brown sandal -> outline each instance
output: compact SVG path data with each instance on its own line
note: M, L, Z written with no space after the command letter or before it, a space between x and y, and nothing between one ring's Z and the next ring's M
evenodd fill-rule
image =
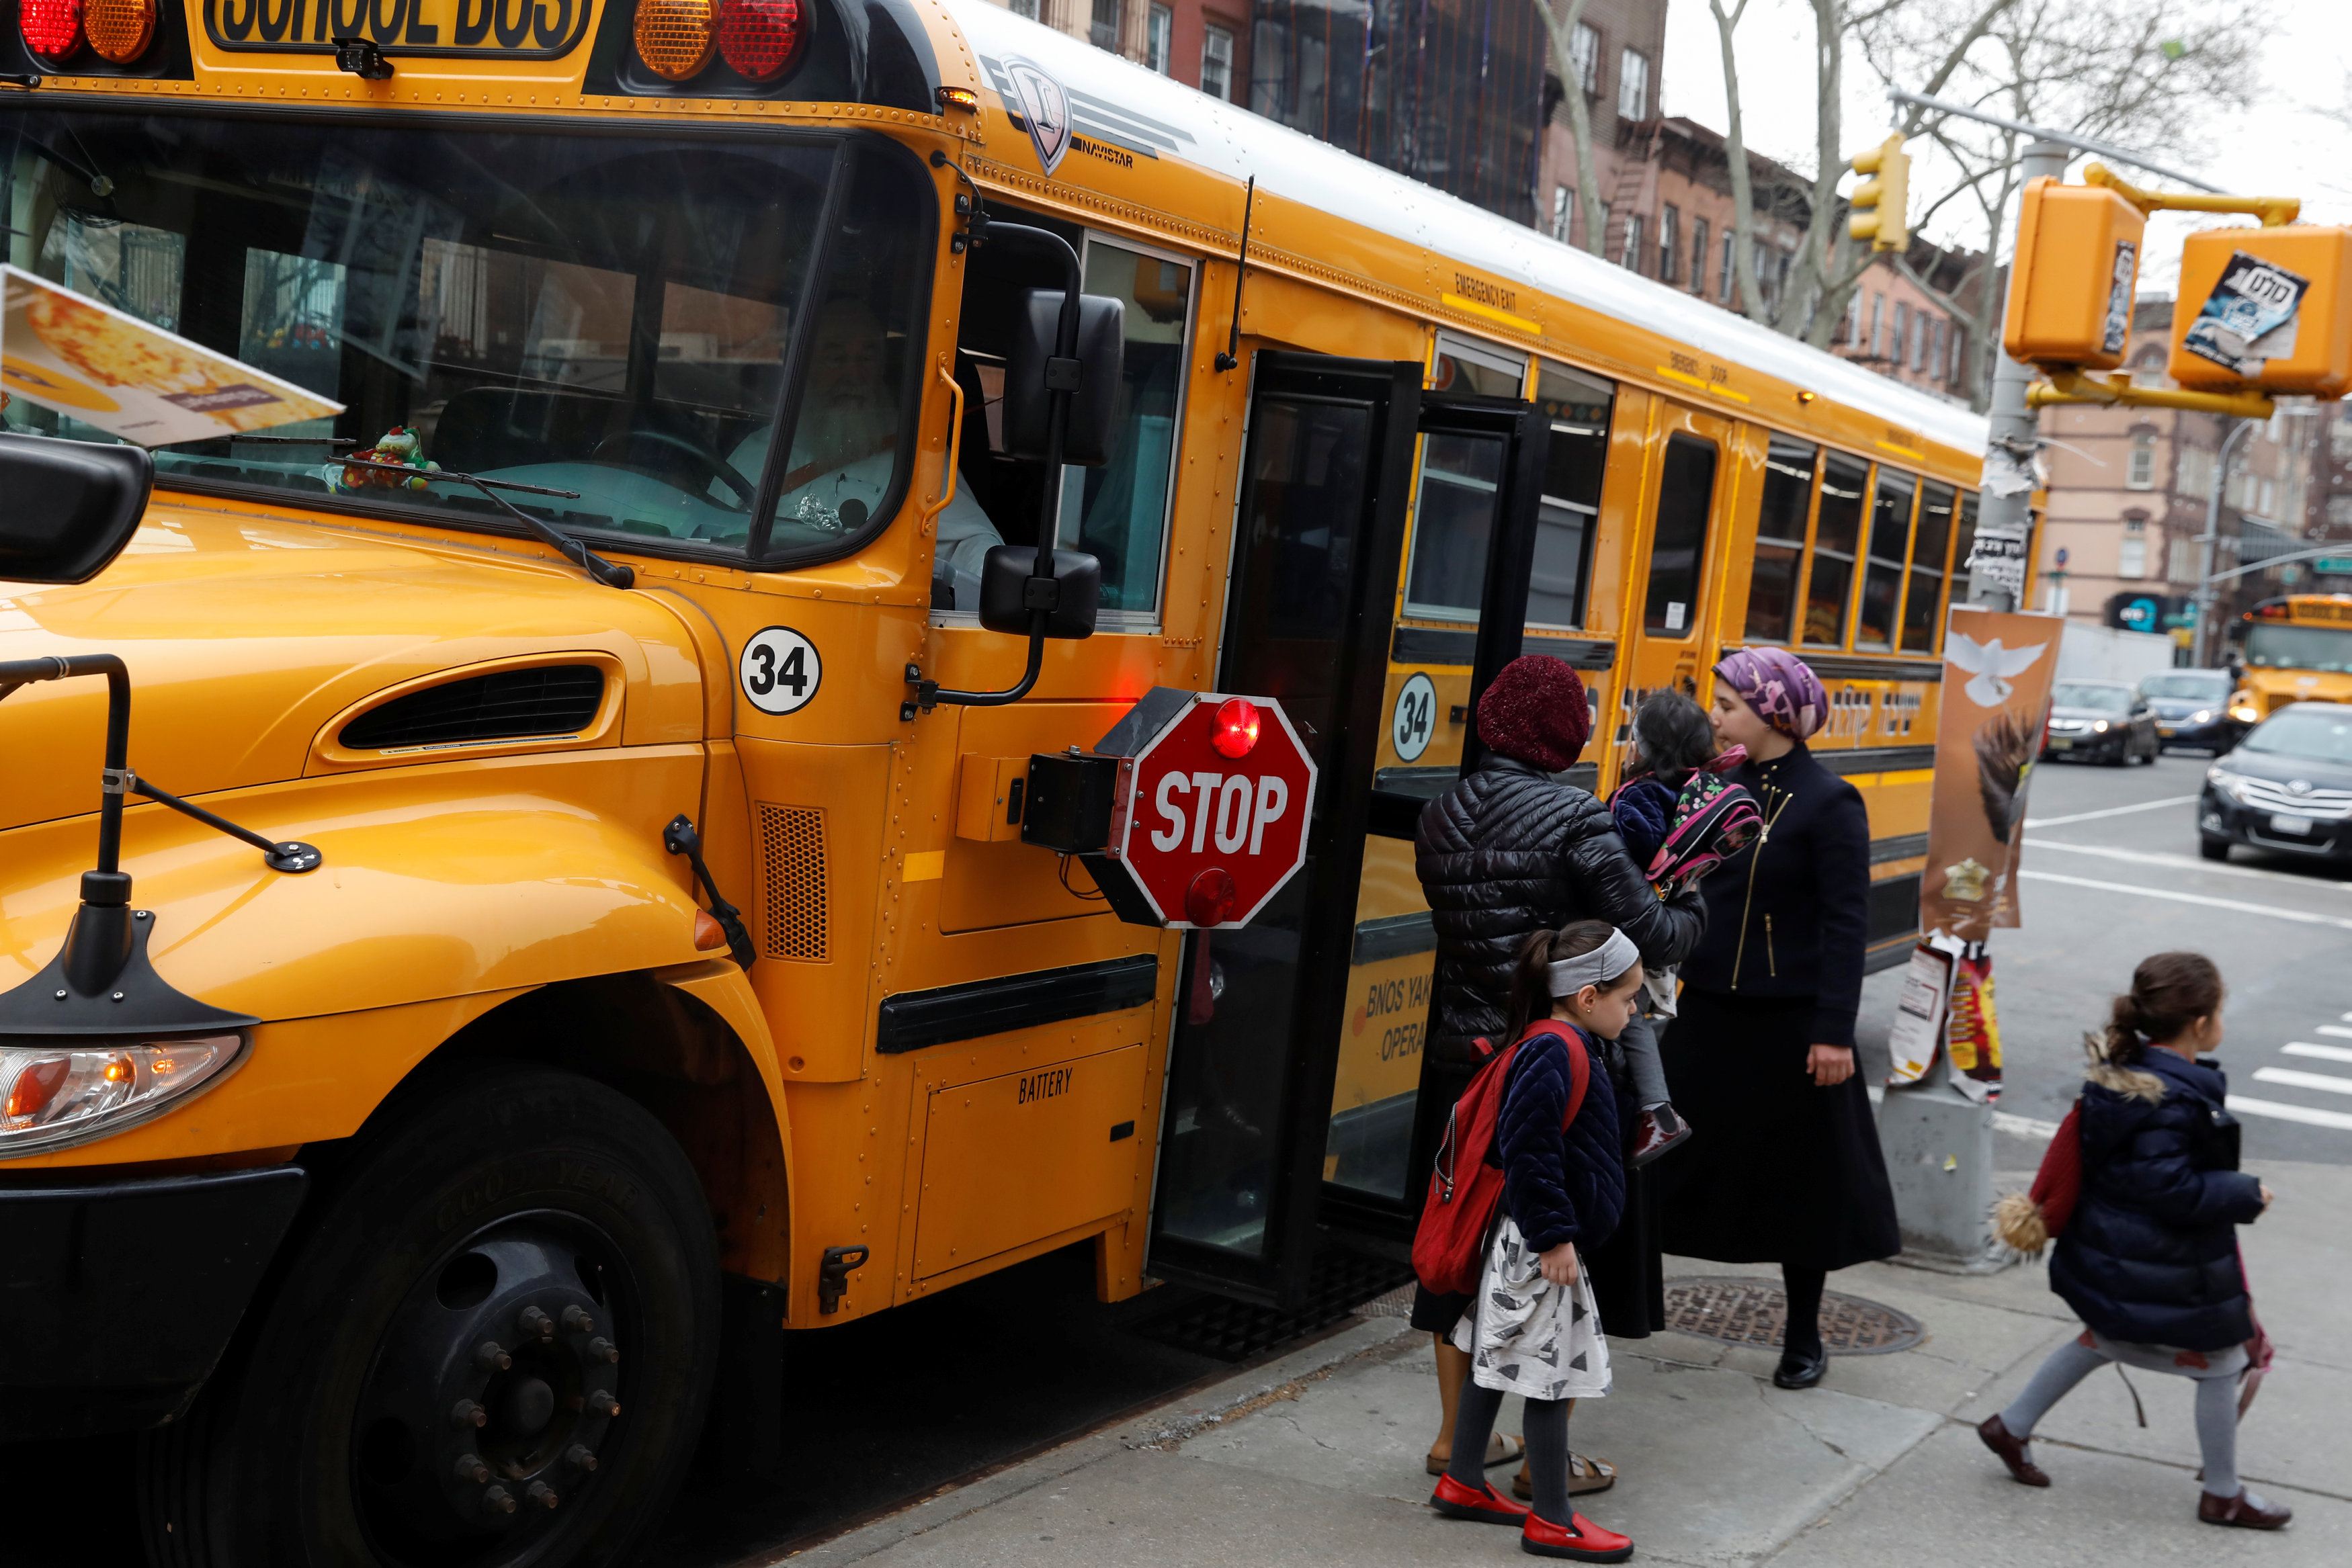
M1601 1458L1577 1454L1571 1451L1569 1458L1570 1496L1583 1496L1608 1490L1616 1483L1618 1474L1612 1463ZM1533 1488L1531 1479L1524 1469L1514 1479L1513 1494L1523 1500L1533 1501Z
M1517 1435L1491 1433L1484 1465L1489 1468L1507 1463L1523 1460L1525 1456L1524 1439ZM1449 1461L1432 1454L1425 1457L1426 1472L1433 1476L1444 1475L1447 1471Z

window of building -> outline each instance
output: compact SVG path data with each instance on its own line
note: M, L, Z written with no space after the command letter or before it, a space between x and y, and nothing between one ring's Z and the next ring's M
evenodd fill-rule
M1850 348L1859 347L1861 340L1861 322L1863 304L1863 295L1858 290L1850 296L1844 312L1844 317L1837 336Z
M1658 250L1658 280L1666 284L1675 284L1678 276L1677 250L1681 225L1681 215L1677 207L1670 203L1662 206Z
M1039 19L1039 6L1038 0L1009 0L1009 8L1016 15L1034 21Z
M1147 32L1147 65L1151 70L1163 75L1171 74L1172 10L1167 5L1153 3L1150 10Z
M2132 432L2125 477L2125 487L2137 490L2153 489L2155 480L2157 432L2144 428Z
M1705 289L1706 264L1710 254L1708 220L1703 217L1694 217L1690 252L1693 264L1691 269L1691 286L1694 291L1703 294Z
M1234 35L1227 28L1209 25L1204 28L1201 68L1201 90L1209 96L1223 100L1231 101L1234 56ZM1036 0L1028 0L1033 6Z
M1885 649L1892 647L1914 519L1917 485L1911 476L1882 468L1875 490L1862 601L1857 616L1854 644L1858 648Z
M1620 258L1621 265L1639 273L1643 257L1643 221L1641 214L1636 214L1626 216L1622 247Z
M1628 47L1622 52L1617 110L1620 120L1639 120L1646 119L1649 74L1649 63L1645 56Z
M1916 372L1925 370L1930 319L1924 306L1915 313L1913 329L1909 341L1906 365Z
M1895 304L1893 326L1893 369L1901 370L1907 361L1907 338L1911 324L1911 315L1907 302L1898 301Z
M2336 528L2352 528L2352 495L2330 496L2324 504L2324 514L2328 524Z
M1748 642L1789 643L1793 632L1802 558L1818 464L1818 448L1776 435L1768 448L1754 560L1750 574L1745 636Z
M1932 338L1927 348L1921 368L1933 373L1933 368L1943 363L1945 340L1948 325L1948 319L1938 316L1934 318Z
M1930 481L1923 485L1902 617L1900 650L1906 653L1934 653L1942 622L1941 612L1946 577L1946 554L1950 542L1957 502L1954 489Z
M2271 518L2275 517L2275 486L2273 479L2263 478L2259 483L2259 502L2257 509L2263 517Z
M1734 256L1735 234L1727 232L1721 237L1717 292L1718 302L1727 305L1732 303L1735 277Z
M1588 24L1580 22L1572 34L1570 52L1580 87L1588 96L1598 95L1598 59L1601 45L1599 33Z
M1088 39L1097 47L1115 53L1118 48L1123 0L1092 0L1091 21Z
M2146 517L2127 516L2124 522L2124 531L2119 545L2117 562L2117 577L2124 579L2141 579L2147 575L2147 538Z
M1944 373L1947 382L1956 384L1961 381L1965 359L1965 329L1957 322L1953 322L1949 335L1948 364Z
M1537 399L1550 425L1536 546L1530 570L1527 620L1530 626L1575 628L1584 624L1591 554L1603 474L1613 387L1562 367L1538 361Z
M1842 646L1862 527L1868 468L1864 460L1832 451L1823 464L1809 573L1807 577L1802 639L1810 646Z
M2329 412L2329 435L2331 453L2336 461L2352 463L2352 417L2347 417L2344 410L2340 406Z
M1563 244L1570 243L1575 197L1573 188L1564 185L1555 185L1551 213L1551 237Z
M1885 294L1874 294L1871 298L1869 333L1869 356L1874 359L1883 358L1885 350L1884 328L1884 308L1885 302Z
M1770 250L1763 240L1759 239L1754 242L1751 264L1757 281L1759 291L1768 310L1775 308L1774 278Z

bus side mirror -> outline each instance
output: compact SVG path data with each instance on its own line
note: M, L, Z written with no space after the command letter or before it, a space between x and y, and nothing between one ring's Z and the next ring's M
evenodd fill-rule
M131 538L143 514L153 478L152 456L139 447L0 433L0 580L57 585L85 582L110 565Z
M1042 604L1030 601L1032 576L1037 562L1038 549L1027 545L997 545L987 550L982 571L979 614L982 625L989 631L1027 637L1031 631L1032 611L1042 608L1049 612L1044 635L1056 639L1084 639L1095 632L1100 588L1100 564L1094 555L1058 549L1052 552L1052 582L1037 581L1038 591L1053 602Z
M1071 391L1062 461L1070 465L1100 466L1108 461L1123 386L1123 302L1114 298L1080 295L1074 384L1067 384L1070 367L1055 363L1055 347L1064 293L1059 289L1029 289L1023 294L1010 350L1002 406L1002 425L1006 453L1018 460L1043 461L1048 456L1050 392Z

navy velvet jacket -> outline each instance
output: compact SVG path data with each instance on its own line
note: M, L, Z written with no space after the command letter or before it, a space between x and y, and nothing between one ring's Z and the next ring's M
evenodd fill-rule
M1587 1092L1576 1117L1562 1133L1571 1084L1571 1065L1559 1035L1541 1033L1523 1042L1512 1062L1493 1146L1486 1157L1505 1172L1505 1207L1533 1249L1539 1252L1569 1240L1588 1250L1605 1243L1617 1228L1624 1202L1626 1181L1614 1092L1599 1047L1572 1024L1558 1021L1553 1027L1579 1033L1590 1067Z
M2263 1212L2257 1178L2231 1169L2225 1078L2218 1067L2151 1047L2131 1071L2100 1068L2084 1085L2081 1102L2083 1188L2049 1264L2051 1285L2091 1328L2119 1341L2210 1352L2245 1342L2252 1333L2250 1300L2239 1260L2235 1226L2253 1221Z

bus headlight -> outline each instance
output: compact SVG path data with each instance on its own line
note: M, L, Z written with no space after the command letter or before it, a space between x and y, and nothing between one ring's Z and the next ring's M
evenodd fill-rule
M153 1043L80 1043L65 1040L0 1047L0 1160L52 1150L116 1133L161 1114L223 1073L239 1060L244 1041L238 1034L224 1034Z
M2260 716L2258 711L2250 704L2240 704L2230 708L2231 716L2238 721L2251 724L2258 721Z

